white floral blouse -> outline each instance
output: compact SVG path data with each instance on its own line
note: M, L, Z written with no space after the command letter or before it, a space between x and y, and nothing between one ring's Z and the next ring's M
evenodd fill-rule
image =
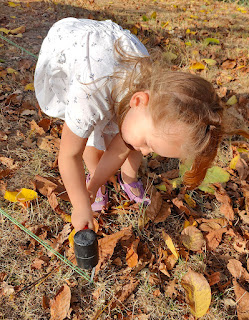
M65 120L71 131L77 135L84 138L88 138L87 145L95 146L97 149L106 150L105 135L112 137L118 133L118 127L111 109L111 101L112 81L107 77L112 75L117 64L114 52L114 44L116 40L121 39L122 48L133 55L144 56L148 56L148 52L144 46L130 31L122 29L120 26L110 20L102 21L89 20L85 19L66 18L57 22L52 26L43 42L35 72L34 81L36 96L42 111L49 116L59 118Z

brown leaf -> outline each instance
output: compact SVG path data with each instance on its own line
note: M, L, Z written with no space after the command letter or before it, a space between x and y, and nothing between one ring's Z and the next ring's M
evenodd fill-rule
M172 279L174 280L169 281L169 283L166 288L165 291L165 295L171 298L178 293L176 289L176 279Z
M233 285L236 298L237 308L238 320L248 320L249 318L249 292L242 288L234 278L233 280Z
M228 59L224 61L221 66L223 70L224 69L233 69L236 65L236 63L237 65L236 60L234 60Z
M46 133L50 128L52 121L49 119L46 118L42 119L42 120L38 122L38 124L42 129L43 127L43 129Z
M154 220L158 214L162 206L163 200L162 202L162 198L160 192L156 192L156 194L154 195L152 195L151 202L151 204L147 207L146 212L147 217L152 221L154 221Z
M130 245L127 251L126 257L126 261L129 267L132 268L136 266L138 262L138 255L137 250L140 239L139 238L134 240Z
M127 227L129 228L125 228L120 231L110 235L108 235L98 241L99 249L99 261L96 267L96 275L100 268L104 266L111 257L118 241L122 240L126 240L130 238L131 237L133 233L132 231L132 227Z
M191 208L190 208L186 205L183 203L183 201L178 198L173 198L175 199L172 199L173 204L178 208L180 213L184 213L188 216L199 217L200 215L199 213L195 211Z
M204 246L205 242L201 231L195 227L193 226L188 226L182 231L181 235L181 239L184 246L188 249L192 251L199 251Z
M57 153L59 150L60 143L60 139L52 136L50 135L51 136L39 137L37 140L37 146L41 149L52 153L55 152Z
M225 190L221 185L222 184L215 184L216 188L215 196L218 201L221 202L220 212L229 220L233 221L234 219L234 213L231 200L229 196L227 194Z
M243 280L248 281L249 281L249 274L245 268L243 268L242 263L239 261L235 259L230 259L227 265L227 267L229 271L235 279L236 278Z
M161 166L161 164L157 159L153 159L148 162L148 167L152 169L155 169Z
M170 275L165 264L162 262L161 262L159 266L159 270L165 275L169 277L170 277Z
M33 119L30 123L31 130L36 133L42 136L42 135L46 134L45 133L44 129L37 124Z
M220 276L220 272L215 272L210 275L208 275L208 281L210 286L212 286L220 282L221 278Z
M160 210L156 216L153 222L156 223L164 222L168 217L171 213L171 205L167 202L163 201L162 205Z
M42 266L45 262L45 261L38 258L36 258L33 262L31 266L31 269L35 269L39 270L43 267Z
M70 307L71 295L71 291L69 286L65 284L61 287L52 300L50 300L51 308L50 307L51 316L50 320L62 320L66 318Z
M208 250L215 250L219 245L222 239L222 235L227 231L227 228L220 228L222 229L215 230L208 233L205 237L207 245Z
M209 221L211 222L206 222L201 224L199 227L200 230L207 232L209 232L220 229L221 228L220 224L214 221Z
M161 178L162 178L164 182L164 180L168 181L170 179L174 179L179 177L179 169L175 169L171 170L161 174Z
M33 182L37 191L39 191L42 195L47 196L49 195L52 190L56 195L58 197L63 200L68 201L70 201L64 186L58 179L51 177L45 177L47 178L37 175L36 174L35 179Z
M245 180L247 177L249 172L248 171L248 166L245 160L241 158L236 162L236 166L235 167L238 173L241 180Z
M169 270L169 271L173 269L178 260L173 254L172 254L168 256L165 261L167 270Z

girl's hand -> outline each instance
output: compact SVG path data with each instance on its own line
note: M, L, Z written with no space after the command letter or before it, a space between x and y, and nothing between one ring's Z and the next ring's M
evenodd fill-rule
M71 222L76 232L82 230L87 226L90 229L94 230L93 217L93 213L91 209L89 210L84 209L84 213L82 210L74 209L73 209L71 217Z

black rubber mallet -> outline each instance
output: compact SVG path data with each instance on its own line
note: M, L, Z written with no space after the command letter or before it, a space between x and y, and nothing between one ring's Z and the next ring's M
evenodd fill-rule
M98 242L96 233L92 230L87 227L84 228L84 229L77 232L74 236L74 250L77 263L78 267L82 269L92 269L91 280L92 283L95 271L95 267L98 263Z

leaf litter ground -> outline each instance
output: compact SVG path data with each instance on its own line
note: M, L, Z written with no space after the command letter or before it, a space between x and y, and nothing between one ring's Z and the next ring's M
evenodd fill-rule
M111 198L108 210L95 215L95 227L100 239L100 261L97 267L94 285L90 285L37 242L1 215L0 278L0 316L6 319L194 319L192 313L198 316L205 314L202 319L249 319L248 259L249 221L248 215L249 197L248 177L249 145L244 139L234 137L223 142L215 162L231 175L226 183L213 183L211 193L197 189L188 193L177 179L179 175L178 161L171 159L163 159L155 155L145 158L140 172L152 198L152 204L145 210L129 202L113 180L110 186ZM247 50L249 10L247 6L215 1L115 1L66 1L25 1L15 2L1 1L0 6L0 32L4 36L37 55L42 41L51 25L61 18L70 16L95 19L111 19L136 34L149 50L158 49L172 70L188 71L202 75L213 83L239 125L248 125L248 64L249 54ZM70 205L58 172L56 157L58 150L62 123L41 113L33 92L33 77L36 59L5 41L0 40L0 102L1 106L0 127L0 176L1 208L18 220L28 229L74 263L70 217ZM10 202L3 197L6 191L20 191L23 187L38 191L38 198L31 201ZM210 309L202 297L211 288L212 297ZM204 289L198 293L200 285Z

